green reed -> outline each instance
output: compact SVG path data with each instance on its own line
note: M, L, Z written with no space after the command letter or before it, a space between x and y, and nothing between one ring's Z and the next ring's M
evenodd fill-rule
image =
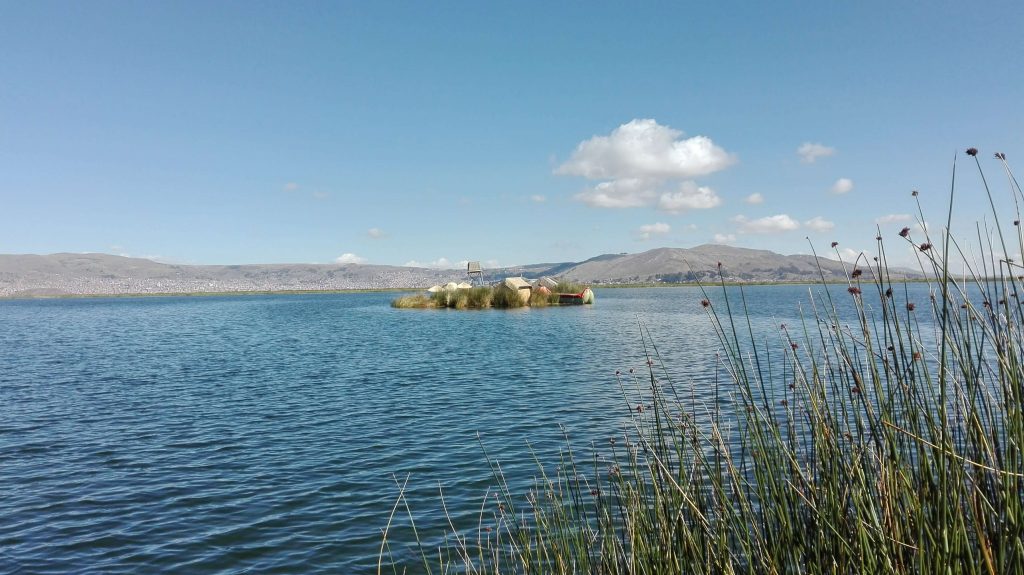
M475 531L461 531L453 524L440 549L418 544L426 572L509 573L1024 573L1024 311L1018 296L1024 247L1017 210L1012 228L1003 228L975 149L970 150L993 213L992 227L980 226L971 250L948 233L957 198L955 161L946 228L934 238L925 228L920 238L906 229L896 238L877 238L877 258L854 261L845 292L832 293L825 287L812 295L798 325L780 326L777 342L760 341L753 331L742 287L703 286L703 305L720 343L714 402L701 404L670 379L648 334L640 328L649 369L617 375L630 423L602 449L611 456L580 456L566 436L561 460L554 466L537 458L538 481L527 494L512 493L498 464L488 457L494 473L496 494L484 499ZM926 301L907 300L908 290L886 263L890 239L902 249L913 245L930 294ZM1015 207L1024 197L1002 154L998 154ZM852 302L853 321L838 312Z

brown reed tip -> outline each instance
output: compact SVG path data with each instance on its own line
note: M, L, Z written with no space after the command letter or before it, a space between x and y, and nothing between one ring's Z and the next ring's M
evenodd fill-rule
M908 227L904 227L899 233L900 236L905 238L909 236L910 228Z
M701 301L701 305L706 308L710 306L710 301L706 299L704 299Z
M855 286L850 286L847 291L851 294L855 296L860 295L861 293L861 289Z
M927 242L920 244L921 245L917 248L921 251L927 251L932 248L932 244L931 244Z
M966 152L967 155L974 157L977 155L978 151L977 149L972 147L967 149Z
M832 243L831 241L831 247L834 248L838 246L838 242L837 241L833 241Z
M858 268L853 270L852 275L853 278L859 278L862 274L863 273L861 269Z
M885 297L887 298L891 298L893 294L893 291L891 287L889 288L887 288L885 292Z
M995 158L997 159L1004 160L1005 162L1006 157L1004 153L998 152L995 153Z
M913 197L917 197L919 193L917 190L913 190L911 194Z
M915 307L915 304L912 302L908 302L906 305L908 311L914 311Z

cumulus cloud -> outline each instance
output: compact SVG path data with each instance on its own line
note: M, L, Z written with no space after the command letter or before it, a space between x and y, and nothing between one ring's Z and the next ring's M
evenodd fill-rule
M547 198L543 195L537 194L530 196L531 201L538 203L542 203L546 202Z
M643 225L639 227L640 239L645 241L650 239L656 235L663 235L668 233L671 231L671 227L668 223L656 222L657 223Z
M556 174L582 176L589 179L651 178L692 178L717 172L734 163L735 159L711 140L703 136L681 139L684 132L658 124L654 119L635 119L618 127L607 136L595 136L579 144L570 159L555 170Z
M687 181L681 183L677 190L672 192L665 192L660 195L657 205L658 209L672 213L676 213L688 210L713 208L721 204L721 200L711 188L702 186L698 187L693 181Z
M835 154L836 149L819 143L804 142L796 151L802 163L814 163L818 158L831 156Z
M721 202L710 188L699 187L692 179L722 170L736 162L734 157L705 136L684 137L684 132L658 124L654 119L635 119L628 123L621 125L606 136L595 136L582 142L577 146L570 159L555 169L554 174L576 176L600 182L591 188L576 195L575 199L595 207L622 208L657 206L665 211L680 211L688 209L701 209L716 206ZM672 182L678 182L680 187L676 190L671 189Z
M590 189L575 195L574 198L589 205L596 207L615 208L641 207L651 205L657 197L656 191L659 181L643 178L625 178L618 180L603 182Z
M826 257L833 260L843 261L851 263L859 261L864 264L865 258L869 260L872 257L870 253L863 250L857 250L849 248L838 248L837 250L829 251L827 250L822 254ZM836 251L838 251L838 257L836 252Z
M342 264L360 264L365 263L366 259L357 255L353 253L345 253L335 259L335 263Z
M739 232L753 234L768 234L784 232L799 229L800 223L784 213L779 215L768 216L752 220L742 215L736 216L731 220L739 225Z
M760 193L753 193L746 197L744 201L749 204L753 204L754 205L763 203L764 201L763 195Z
M367 235L372 239L380 239L386 236L385 232L379 228L374 227L367 230Z
M713 237L713 242L719 244L730 244L736 242L736 236L733 234L726 234L716 233Z
M804 222L804 226L805 226L813 231L821 232L833 229L835 226L834 222L826 220L820 216L817 216Z
M909 221L913 218L908 214L887 214L889 215L882 216L875 219L875 224L885 224L903 222Z
M854 187L852 180L845 178L839 178L833 185L830 190L833 194L840 195L845 194L851 191Z
M438 269L453 269L457 267L464 267L467 262L463 261L454 264L445 257L441 257L433 261L427 262L420 262L415 260L411 260L405 263L404 266L409 267L416 267Z

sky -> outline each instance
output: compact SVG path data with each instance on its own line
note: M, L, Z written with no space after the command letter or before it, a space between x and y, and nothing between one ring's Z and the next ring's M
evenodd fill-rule
M1024 158L1024 2L656 2L640 4L593 2L64 2L0 0L0 253L102 252L190 264L353 263L455 267L476 259L491 267L584 260L600 254L719 243L786 253L829 253L833 240L844 257L874 252L880 230L891 260L911 257L897 232L906 225L922 238L917 202L929 231L944 226L956 162L953 233L976 235L975 222L992 220L976 164L962 151L974 146L1001 211L1015 209L996 152Z

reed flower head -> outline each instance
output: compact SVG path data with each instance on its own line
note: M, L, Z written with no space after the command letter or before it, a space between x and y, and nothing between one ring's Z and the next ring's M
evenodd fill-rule
M921 244L920 245L918 249L923 252L928 250L932 248L932 244L926 242Z
M708 299L704 299L701 301L701 305L706 308L710 306L710 302Z
M1004 160L1005 162L1006 157L1004 153L998 152L995 153L995 158L1000 160Z
M908 311L914 311L915 307L915 304L912 302L908 302L906 306Z
M911 196L912 195L913 197L917 197L919 193L917 190L912 190Z
M831 241L831 247L834 248L838 246L838 242L837 241L833 241L832 243Z
M978 151L977 149L972 147L973 148L969 148L966 150L966 154L973 157L977 156Z
M862 293L860 288L855 286L850 286L847 291L851 294L855 296L859 295Z
M853 270L852 275L853 278L859 278L862 274L863 273L861 269L858 268Z
M904 227L899 233L900 236L905 238L909 236L910 228L908 227Z

